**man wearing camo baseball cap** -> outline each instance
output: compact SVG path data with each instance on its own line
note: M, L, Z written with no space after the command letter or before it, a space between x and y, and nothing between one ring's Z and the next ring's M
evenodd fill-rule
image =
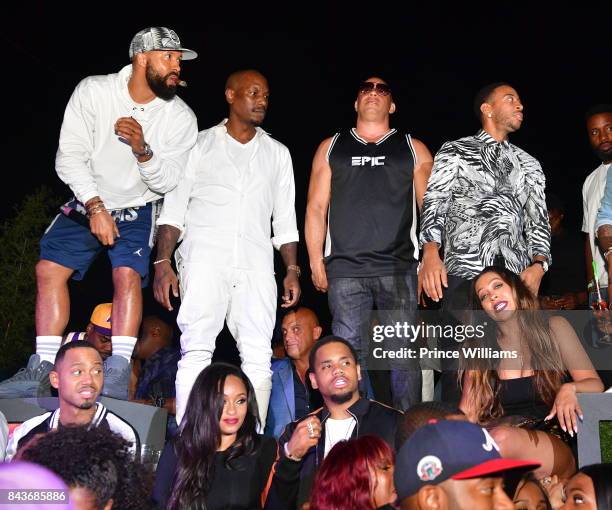
M70 309L68 282L69 278L82 279L98 253L107 252L111 263L114 289L111 333L112 351L105 363L106 375L102 395L127 400L131 357L137 338L142 312L141 286L147 285L155 221L163 196L177 185L197 136L196 115L175 92L184 83L181 78L182 61L193 59L198 55L192 50L183 48L176 32L164 27L150 27L138 32L132 39L129 49L130 63L114 74L87 77L78 84L65 111L56 159L56 170L60 178L73 190L75 198L65 206L89 217L75 222L70 216L58 215L40 241L41 255L36 270L38 288L36 312L37 348L32 368L45 361L51 364L60 345Z
M503 476L508 473L520 471L527 472L540 466L540 462L502 458L497 445L486 429L471 423L460 421L440 421L420 427L404 444L397 453L394 477L397 494L402 510L492 510L513 509L513 505L503 489Z

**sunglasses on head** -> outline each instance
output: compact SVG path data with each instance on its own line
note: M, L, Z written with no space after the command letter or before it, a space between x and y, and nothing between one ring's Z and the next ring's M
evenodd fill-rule
M359 87L359 94L367 94L375 90L377 94L383 96L387 96L391 94L391 89L388 85L383 83L367 82L362 82Z

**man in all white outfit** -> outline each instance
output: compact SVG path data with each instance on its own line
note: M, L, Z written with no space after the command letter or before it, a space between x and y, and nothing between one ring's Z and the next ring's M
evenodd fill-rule
M154 287L155 298L171 311L170 290L178 298L178 281L169 261L177 241L183 240L176 253L182 303L176 320L182 332L181 341L182 357L179 362L176 383L176 419L180 424L192 385L202 369L210 364L216 340L225 320L236 341L244 370L255 388L261 421L265 421L271 387L271 341L276 315L277 288L274 276L273 247L279 250L287 270L284 280L283 308L298 302L300 269L296 264L298 236L294 203L295 191L292 164L288 149L260 128L267 110L269 93L267 79L256 70L234 72L227 80L225 94L229 107L229 119L199 133L196 145L190 154L184 177L175 190L167 195L159 221L158 243Z

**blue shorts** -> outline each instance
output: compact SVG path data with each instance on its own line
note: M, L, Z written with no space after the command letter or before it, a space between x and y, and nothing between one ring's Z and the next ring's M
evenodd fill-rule
M103 251L107 251L112 267L129 267L140 273L143 288L148 283L149 259L154 240L155 223L162 200L144 206L111 211L120 233L112 247L104 247L88 228L62 213L58 214L46 231L40 242L40 259L51 261L74 270L73 279L81 280L97 256ZM75 200L72 200L65 205L84 213L84 206Z

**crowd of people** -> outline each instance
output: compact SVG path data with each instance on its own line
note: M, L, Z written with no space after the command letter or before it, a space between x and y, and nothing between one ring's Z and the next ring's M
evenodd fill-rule
M58 408L25 421L10 431L0 419L0 488L20 493L65 495L40 508L109 509L238 509L299 510L612 508L612 463L578 467L576 435L584 418L579 393L602 393L611 385L607 366L593 359L592 348L605 355L609 345L607 295L612 245L612 105L597 105L586 114L587 137L602 163L584 182L584 253L563 223L565 204L548 192L539 161L508 140L523 125L524 109L518 91L508 82L491 83L476 93L473 107L482 128L474 135L445 143L434 156L421 140L390 126L397 99L386 80L371 76L356 87L356 125L320 142L312 163L304 230L313 286L327 295L332 324L326 335L315 312L302 305L293 168L289 149L262 130L271 92L266 77L256 70L236 70L226 80L227 119L198 133L196 116L177 95L183 61L197 58L168 27L151 27L136 33L128 49L131 63L115 74L87 77L78 84L66 108L56 160L57 174L75 193L42 236L37 267L36 348L25 368L0 384L0 399L57 396ZM70 311L69 278L82 279L95 258L104 251L110 258L114 291L112 303L98 304L83 332L65 333ZM163 408L168 412L167 441L153 474L142 465L139 434L128 420L98 402L100 396ZM411 351L398 326L431 322L437 316L440 329L484 331L464 342L451 334L437 337L435 351L444 353L432 384L432 374ZM171 312L179 300L180 350L172 326L156 316L143 317L142 288L151 283L156 301ZM225 323L236 342L241 366L212 361L217 338ZM283 345L272 351L278 303L273 250L279 250L283 265L280 327ZM560 311L581 309L590 317L587 340ZM414 353L432 338L414 335ZM380 343L386 356L377 360L371 347ZM372 329L385 332L381 341L373 339Z

